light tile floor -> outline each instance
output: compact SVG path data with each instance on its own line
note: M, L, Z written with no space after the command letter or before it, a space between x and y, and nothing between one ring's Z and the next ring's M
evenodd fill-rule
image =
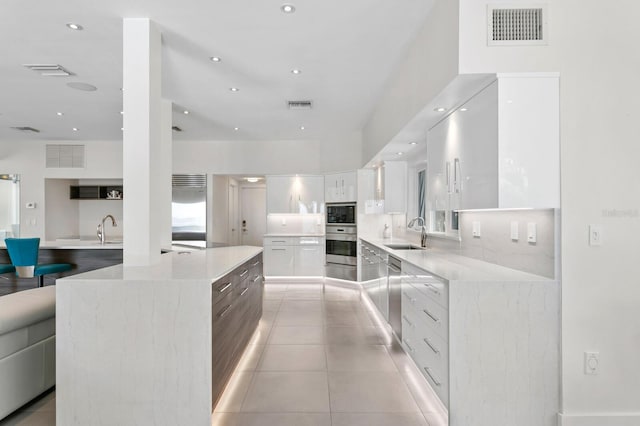
M416 367L369 308L359 291L337 287L311 284L267 284L265 288L264 312L258 328L212 415L212 426L428 426L443 426L447 424L446 415ZM55 426L55 390L42 396L0 422L1 426Z

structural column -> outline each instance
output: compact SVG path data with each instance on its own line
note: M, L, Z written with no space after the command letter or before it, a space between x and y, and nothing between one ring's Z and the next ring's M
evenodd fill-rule
M161 56L161 35L153 21L145 18L123 20L123 95L124 117L123 152L123 171L124 201L123 213L124 231L123 235L124 245L124 266L143 266L156 264L160 261L162 214L167 208L163 195L163 188L167 183L167 175L170 179L171 170L164 170L162 139Z

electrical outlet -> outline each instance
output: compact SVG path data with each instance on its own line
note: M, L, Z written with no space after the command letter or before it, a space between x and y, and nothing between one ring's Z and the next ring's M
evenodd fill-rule
M600 246L602 243L602 229L601 225L597 225L593 224L589 226L589 245L592 246Z
M512 241L518 241L519 239L519 225L517 221L512 221L510 224L510 237Z
M472 224L472 235L477 238L481 237L481 225L479 221L474 221Z
M527 225L527 242L530 243L536 243L537 241L537 227L536 223L530 221Z
M587 375L597 375L599 370L599 352L590 352L586 351L588 352L584 352L584 373Z

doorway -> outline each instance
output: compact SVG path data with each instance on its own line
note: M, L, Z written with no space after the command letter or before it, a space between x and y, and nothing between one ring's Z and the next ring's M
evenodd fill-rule
M266 187L262 185L254 186L242 186L240 190L241 192L240 196L241 224L241 245L263 246L263 238L266 231Z

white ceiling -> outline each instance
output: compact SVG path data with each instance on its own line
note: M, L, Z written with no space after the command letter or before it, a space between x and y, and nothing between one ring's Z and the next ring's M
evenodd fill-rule
M55 1L33 0L3 0L0 21L1 52L0 59L0 141L27 139L66 140L102 140L121 139L122 79L122 18L149 17L159 25L163 35L163 97L174 102L174 123L185 131L173 134L175 139L196 140L261 140L317 138L327 134L361 130L393 70L426 17L434 0L294 0L288 1L266 0L71 0ZM43 77L21 65L34 63L60 64L75 74L69 77ZM286 100L314 100L313 111L293 111L286 108ZM69 82L85 82L98 87L96 92L78 91L65 86ZM31 126L42 131L36 135L13 130L10 126ZM284 14L279 9L284 2L296 5L296 14ZM70 22L82 24L84 31L74 31L65 26ZM208 59L219 55L223 61L215 64ZM290 73L295 67L303 71L298 76ZM238 87L241 91L232 93L229 87Z

